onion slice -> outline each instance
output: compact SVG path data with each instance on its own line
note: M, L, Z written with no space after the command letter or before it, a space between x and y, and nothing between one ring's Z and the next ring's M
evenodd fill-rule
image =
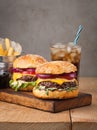
M76 78L76 73L74 72L72 72L70 73L57 74L37 74L35 75L39 78L45 79L54 78L65 78L70 80L71 79Z

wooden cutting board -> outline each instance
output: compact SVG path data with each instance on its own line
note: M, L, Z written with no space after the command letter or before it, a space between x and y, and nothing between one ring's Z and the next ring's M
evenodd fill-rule
M89 105L92 103L92 96L91 94L83 93L79 93L78 97L69 99L54 100L48 99L50 100L45 99L47 100L43 99L39 99L33 96L31 92L20 92L22 91L15 92L14 90L10 89L0 89L0 100L3 101L16 104L22 105L24 106L38 109L51 112L55 113L58 112L71 109L74 108L76 108Z

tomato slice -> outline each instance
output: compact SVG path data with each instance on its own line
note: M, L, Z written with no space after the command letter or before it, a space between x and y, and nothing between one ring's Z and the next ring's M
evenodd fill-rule
M13 72L25 74L35 74L35 68L13 68L12 71Z
M12 72L14 72L19 73L17 72L22 73L23 70L18 68L12 68Z

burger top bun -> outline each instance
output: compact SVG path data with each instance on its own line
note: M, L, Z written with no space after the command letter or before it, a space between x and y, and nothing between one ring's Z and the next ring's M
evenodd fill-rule
M57 74L68 73L77 71L77 70L76 66L69 62L65 61L50 61L52 62L47 62L43 64L38 67L37 67L36 71L36 75L37 73L42 74Z
M24 55L17 58L13 63L13 67L16 68L35 68L44 63L48 61L41 56L39 55L30 54L26 54L28 55Z

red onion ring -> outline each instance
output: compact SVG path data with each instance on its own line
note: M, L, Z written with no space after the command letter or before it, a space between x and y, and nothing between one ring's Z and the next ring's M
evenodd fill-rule
M39 78L45 79L52 78L61 78L72 79L76 77L76 73L74 72L70 72L72 73L68 73L58 74L37 74L35 75Z

